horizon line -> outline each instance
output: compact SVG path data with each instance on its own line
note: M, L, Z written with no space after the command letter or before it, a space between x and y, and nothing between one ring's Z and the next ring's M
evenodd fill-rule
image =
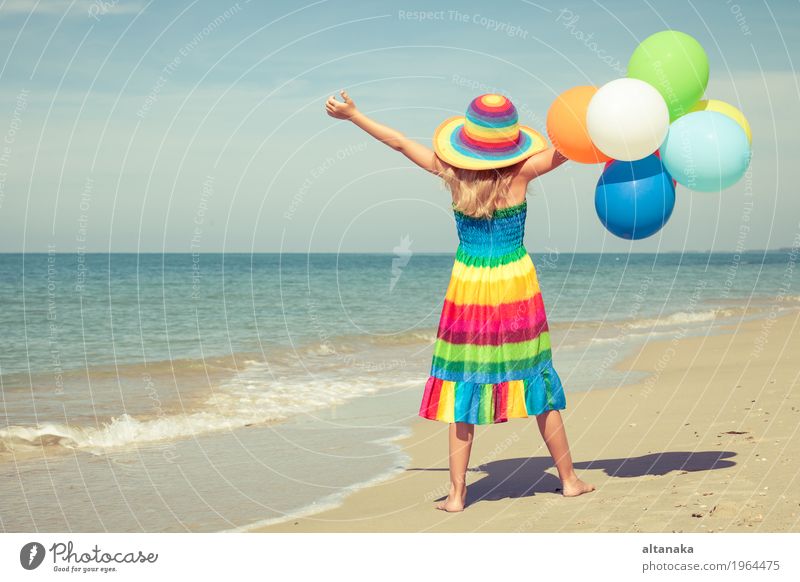
M243 255L272 254L277 255L378 255L395 256L395 252L377 251L352 251L346 252L324 251L207 251L200 252L188 251L116 251L0 251L0 255L48 255L52 254L61 255L113 255L117 254L154 255L179 254L184 255L216 255L220 254ZM655 255L659 254L716 253L736 254L751 253L784 252L791 252L794 247L776 247L772 248L737 250L692 249L682 250L648 251L561 251L554 249L558 254L610 254L619 255L642 254ZM456 255L455 251L415 251L412 255ZM527 251L531 254L548 254L553 251L543 250L541 251Z

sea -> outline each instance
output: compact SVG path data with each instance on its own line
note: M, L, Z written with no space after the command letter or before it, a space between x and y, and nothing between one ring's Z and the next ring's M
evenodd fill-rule
M418 413L454 255L402 252L395 254L0 254L0 531L43 531L182 532L241 531L314 513L337 504L354 491L403 472L409 460L398 443L419 420ZM647 341L734 332L737 325L750 318L772 318L800 306L795 273L796 248L777 251L607 254L533 253L551 330L554 365L569 392L611 388L642 381L650 372L620 369L618 363Z

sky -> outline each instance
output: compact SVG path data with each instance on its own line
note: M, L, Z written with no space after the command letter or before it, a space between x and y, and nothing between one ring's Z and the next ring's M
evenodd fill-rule
M678 186L674 212L662 231L642 241L622 240L605 231L594 210L594 190L602 167L570 162L531 184L525 244L530 252L637 252L728 251L789 247L800 233L798 104L800 91L794 63L800 60L800 12L796 1L703 1L445 2L437 0L392 2L272 1L0 0L0 252L392 252L403 240L413 252L454 252L457 242L449 195L436 178L350 124L325 116L324 99L344 87L363 112L430 146L434 128L448 116L463 114L470 100L481 93L500 92L515 102L521 122L543 132L548 107L559 93L575 85L601 85L625 75L627 62L636 45L652 33L671 28L693 35L707 51L711 72L706 97L729 101L745 113L753 130L753 159L746 178L721 193L693 192Z

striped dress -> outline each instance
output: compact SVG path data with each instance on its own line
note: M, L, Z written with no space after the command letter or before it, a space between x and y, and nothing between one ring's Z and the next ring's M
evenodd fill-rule
M458 248L440 319L429 378L426 383L419 413L424 418L451 423L492 424L566 408L565 396L560 379L553 366L549 330L535 267L523 244L527 202L497 210L491 218L474 218L454 210L460 244Z

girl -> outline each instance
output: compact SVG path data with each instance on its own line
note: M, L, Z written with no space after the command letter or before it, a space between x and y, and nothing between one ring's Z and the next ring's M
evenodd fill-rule
M577 496L596 489L576 476L560 412L566 405L562 384L552 364L549 330L535 268L523 244L527 189L529 182L561 165L566 159L531 128L518 124L518 114L510 100L499 94L480 95L471 102L465 115L447 119L435 130L432 150L371 119L359 111L344 89L340 92L343 102L332 96L326 102L327 113L334 118L347 120L404 155L420 167L442 178L451 192L459 243L438 329L431 369L419 411L420 417L449 423L449 451L450 495L435 507L450 512L462 511L466 501L466 474L476 424L504 423L510 418L536 417L539 429L557 468L564 496Z

